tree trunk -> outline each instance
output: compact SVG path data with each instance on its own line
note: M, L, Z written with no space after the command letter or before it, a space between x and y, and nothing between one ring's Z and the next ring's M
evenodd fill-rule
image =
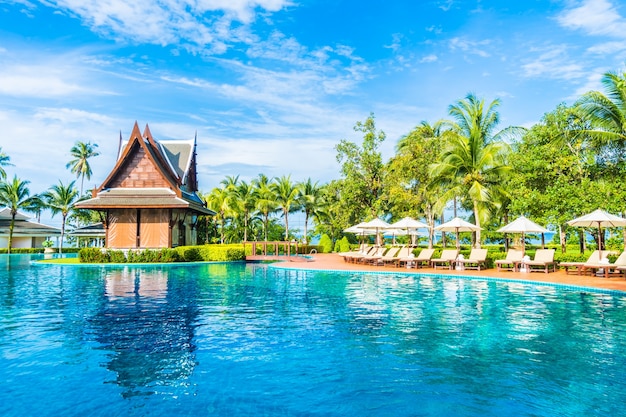
M10 225L9 236L7 253L10 254L11 254L12 243L14 227L15 219L15 213L12 213L12 217Z
M566 252L566 237L565 232L562 226L560 224L559 226L559 236L562 254Z
M63 243L65 228L66 221L66 217L67 215L66 214L62 216L62 223L61 236L59 248L59 254L62 254L63 252Z
M305 245L308 244L308 239L307 235L308 231L308 226L309 212L307 211L305 211L305 215L304 234L304 243Z
M474 201L474 207L475 221L476 225L478 228L476 232L476 236L475 240L474 247L478 249L481 248L481 235L480 222L478 210L478 205L476 201Z
M285 222L285 241L289 241L289 237L288 235L289 231L288 218L288 211L286 210L284 210Z

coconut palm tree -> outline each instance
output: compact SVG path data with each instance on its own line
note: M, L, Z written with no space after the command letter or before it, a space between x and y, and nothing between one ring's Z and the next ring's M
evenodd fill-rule
M601 80L607 95L597 91L591 91L582 95L575 106L581 117L591 123L590 129L581 131L591 139L596 147L609 147L623 150L626 146L626 72L620 74L613 72L606 72Z
M316 211L321 208L323 202L322 197L322 187L318 185L318 182L313 182L311 178L309 178L305 181L297 184L299 191L298 203L305 215L304 230L304 243L307 244L308 234L308 223L309 219L313 214Z
M241 216L243 220L243 227L244 229L243 238L244 243L248 240L248 233L250 218L256 206L256 195L254 186L244 181L240 181L236 186L232 188L231 199L233 205Z
M216 217L220 224L220 243L223 244L225 237L225 226L226 218L230 210L228 194L224 188L215 187L208 196L205 197L208 208L216 212Z
M290 176L282 176L269 185L274 195L277 206L282 212L285 219L285 241L289 241L289 229L288 214L298 208L299 189L291 180Z
M80 196L78 191L75 187L75 180L66 185L59 181L59 184L53 186L41 195L46 203L47 207L51 210L52 216L60 213L62 217L61 238L59 248L59 253L62 253L65 230L67 217L73 209L73 205L79 200Z
M276 210L278 206L275 196L270 187L271 180L263 174L259 174L259 176L252 181L254 188L256 203L256 209L263 216L264 240L268 241L268 236L269 218L270 214Z
M6 172L3 167L7 166L11 166L14 165L10 163L10 157L3 151L1 147L0 148L0 179L6 179Z
M482 219L486 221L489 211L496 202L492 197L497 188L501 187L506 176L512 168L506 163L506 156L509 151L509 146L501 138L508 134L514 134L517 128L508 128L496 133L494 132L499 121L499 115L497 111L500 101L496 99L486 107L484 101L469 93L465 98L458 101L449 107L449 113L454 120L445 123L448 129L445 133L446 142L438 161L430 167L434 181L440 185L448 185L446 197L448 201L457 196L467 196L471 202L476 226L481 227ZM480 230L477 230L475 246L480 247Z
M29 181L24 181L14 176L13 181L0 181L0 206L5 206L10 210L11 220L9 228L8 253L11 253L13 234L15 219L18 210L28 207L32 204L32 197L30 197L30 192L28 188Z
M76 174L76 178L81 177L80 195L82 196L83 192L83 187L85 176L88 180L91 178L92 172L88 159L98 156L100 154L95 149L99 146L90 142L84 143L86 142L77 141L70 151L70 153L73 159L66 164L66 168L70 168L71 172Z

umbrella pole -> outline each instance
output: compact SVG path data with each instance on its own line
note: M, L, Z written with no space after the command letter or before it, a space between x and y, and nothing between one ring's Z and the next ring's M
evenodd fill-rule
M459 232L457 227L456 232L456 246L459 251L460 249L460 245Z

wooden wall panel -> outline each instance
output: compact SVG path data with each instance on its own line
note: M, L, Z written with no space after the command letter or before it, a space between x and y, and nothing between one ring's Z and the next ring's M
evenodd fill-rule
M169 246L169 209L142 209L140 217L140 247L145 248L160 248Z
M137 236L137 222L136 209L118 209L116 210L111 210L109 214L109 223L107 233L107 247L112 248L135 248L137 243L136 234Z
M165 179L162 174L149 158L144 149L136 145L137 146L131 157L120 169L110 183L109 188L167 188L171 185Z

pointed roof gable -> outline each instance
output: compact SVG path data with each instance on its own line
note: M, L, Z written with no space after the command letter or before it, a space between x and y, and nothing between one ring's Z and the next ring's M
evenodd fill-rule
M108 176L97 190L98 192L110 187L111 182L117 177L118 172L129 162L136 151L133 151L138 147L142 148L148 158L170 186L179 196L181 192L179 187L180 181L177 174L163 155L158 144L154 141L147 125L143 135L140 132L136 121L133 128L128 142L123 149L114 167Z

